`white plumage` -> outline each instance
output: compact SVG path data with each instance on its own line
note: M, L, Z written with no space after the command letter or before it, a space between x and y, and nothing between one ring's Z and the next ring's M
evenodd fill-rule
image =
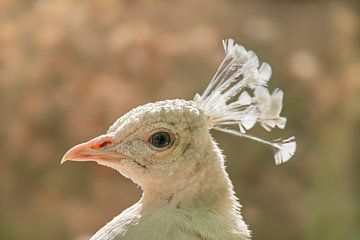
M117 120L109 129L107 133L70 149L64 156L62 162L67 160L78 161L92 161L113 168L143 187L143 196L139 201L116 217L97 232L91 239L96 240L168 240L172 239L183 240L220 240L250 239L250 233L240 214L240 205L234 193L232 184L225 170L224 159L219 148L208 131L212 128L251 139L269 145L274 149L276 165L287 161L294 154L296 146L294 137L283 140L267 141L246 133L258 123L268 131L277 126L283 130L287 119L279 116L282 108L283 91L275 90L271 95L267 89L267 83L271 76L271 67L266 63L260 64L256 54L235 43L232 39L224 40L225 57L217 72L202 95L196 94L194 101L178 100L170 100L151 103L135 108Z

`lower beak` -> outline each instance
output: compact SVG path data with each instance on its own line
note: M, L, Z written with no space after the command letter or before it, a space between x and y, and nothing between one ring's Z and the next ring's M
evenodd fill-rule
M119 154L110 150L109 151L109 146L114 145L114 138L110 135L102 135L87 142L76 145L66 152L61 161L61 164L68 160L73 161L95 161L99 163L119 161L122 159L122 156Z

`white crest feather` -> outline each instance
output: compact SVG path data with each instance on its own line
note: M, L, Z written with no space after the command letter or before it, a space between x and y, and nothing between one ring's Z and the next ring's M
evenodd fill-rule
M296 146L295 137L291 137L287 139L278 144L278 148L275 147L274 149L275 155L275 161L277 165L278 165L287 161L293 156L296 150Z
M265 129L269 131L276 127L284 130L286 123L286 118L280 116L282 108L283 91L276 89L270 94L268 89L267 84L271 77L272 71L270 65L264 62L260 62L255 52L246 50L243 46L236 44L233 39L228 39L223 41L223 45L225 50L225 56L217 71L202 95L196 94L194 100L198 107L203 110L208 117L210 127L218 130L254 140L269 145L274 149L275 155L275 162L278 164L288 161L294 154L296 149L295 137L291 137L285 140L268 141L245 133L252 128L258 123ZM236 130L228 127L230 126L237 126Z

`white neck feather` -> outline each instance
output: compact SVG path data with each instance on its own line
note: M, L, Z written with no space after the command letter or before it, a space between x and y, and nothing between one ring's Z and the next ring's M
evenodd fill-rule
M239 205L234 194L232 184L225 170L223 163L223 157L217 147L214 144L215 151L209 151L203 164L199 164L197 169L189 176L184 176L186 178L186 183L174 191L174 188L172 184L167 184L163 187L148 185L143 187L143 196L140 201L146 210L165 206L189 208L192 208L201 206L221 213L232 212L235 207L236 209ZM181 184L180 179L176 179L177 183Z

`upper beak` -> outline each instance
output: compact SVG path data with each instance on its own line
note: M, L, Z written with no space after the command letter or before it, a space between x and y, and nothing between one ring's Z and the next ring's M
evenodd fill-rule
M75 161L88 161L105 162L109 162L118 161L122 159L121 155L109 150L109 146L114 144L114 137L108 134L105 134L90 140L90 141L79 144L73 147L65 153L61 161L61 164L68 160Z

